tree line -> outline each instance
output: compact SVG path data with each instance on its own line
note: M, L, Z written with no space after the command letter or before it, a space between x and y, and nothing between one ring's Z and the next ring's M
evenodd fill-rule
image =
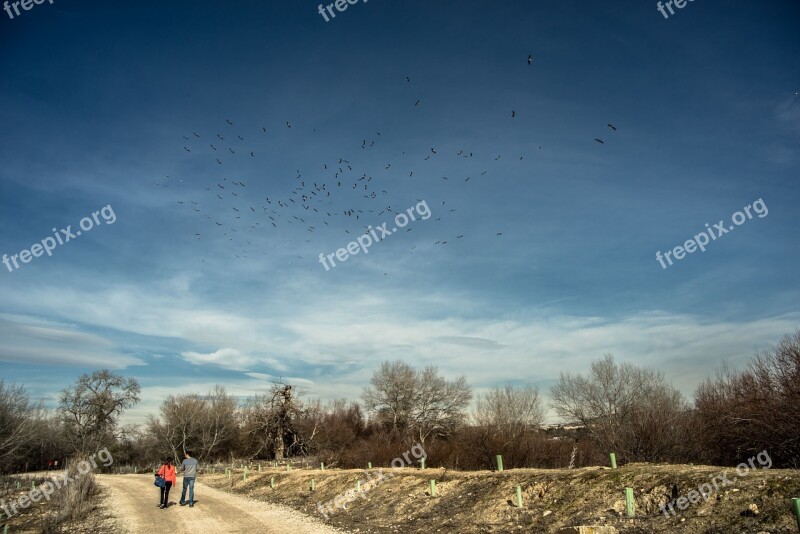
M88 454L107 446L112 451L116 465L149 465L166 455L180 458L187 449L203 462L237 459L280 459L312 456L332 467L364 467L368 461L382 466L411 444L421 443L429 456L427 465L466 470L493 468L494 455L502 453L506 467L577 467L607 463L607 454L614 451L619 462L660 462L735 465L745 456L767 449L776 466L800 468L800 329L769 349L755 354L742 370L723 368L699 386L690 402L658 371L616 361L610 354L592 362L586 373L562 373L546 401L535 386L498 386L474 398L465 377L445 378L434 365L419 370L402 361L384 362L375 370L359 401L341 399L326 403L308 398L290 384L273 383L261 394L241 401L219 386L204 394L171 395L163 401L158 414L151 414L144 425L120 425L120 416L141 400L138 380L103 370L81 376L59 395L58 407L51 410L31 400L22 385L0 382L0 473L44 468L50 460ZM564 424L556 427L543 425L550 407Z

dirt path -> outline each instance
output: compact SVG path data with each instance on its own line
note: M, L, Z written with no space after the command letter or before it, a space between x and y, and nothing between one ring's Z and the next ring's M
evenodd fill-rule
M270 534L290 532L301 534L338 534L342 532L288 508L252 500L208 487L197 481L195 488L196 505L192 508L179 506L181 483L180 477L177 487L172 489L170 496L170 505L165 511L158 508L159 490L153 484L153 475L98 475L97 480L108 493L107 501L108 507L117 520L119 525L132 534L160 531L174 534L203 532L214 533L246 533L256 532Z

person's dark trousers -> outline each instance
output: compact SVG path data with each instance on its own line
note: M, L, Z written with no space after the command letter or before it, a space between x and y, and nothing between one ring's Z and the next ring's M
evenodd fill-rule
M187 486L189 490L189 504L192 505L194 504L194 489L195 477L184 477L182 491L180 500L180 504L183 505L186 501L185 496L186 498Z
M164 487L161 490L161 500L160 504L168 507L169 499L169 495L172 484L171 482L166 482Z

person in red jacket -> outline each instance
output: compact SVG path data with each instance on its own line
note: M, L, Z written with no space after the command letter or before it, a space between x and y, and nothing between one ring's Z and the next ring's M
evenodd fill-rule
M161 488L160 509L166 509L169 504L169 493L172 486L177 483L176 471L171 456L162 461L162 464L156 473L156 475L165 479L165 486Z

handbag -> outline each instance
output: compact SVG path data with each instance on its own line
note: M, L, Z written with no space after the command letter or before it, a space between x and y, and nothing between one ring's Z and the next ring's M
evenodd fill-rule
M155 482L154 480L154 485L160 488L164 488L166 484L166 480L162 477L156 475Z

